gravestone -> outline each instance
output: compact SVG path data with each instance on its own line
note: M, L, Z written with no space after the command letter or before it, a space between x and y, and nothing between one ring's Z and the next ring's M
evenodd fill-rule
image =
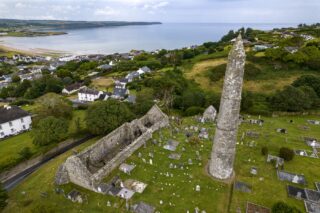
M238 181L236 181L234 185L234 188L235 190L247 193L251 193L252 189L252 186L246 183Z
M214 122L216 118L217 112L215 108L212 105L208 107L203 114L203 116L202 117L204 122Z

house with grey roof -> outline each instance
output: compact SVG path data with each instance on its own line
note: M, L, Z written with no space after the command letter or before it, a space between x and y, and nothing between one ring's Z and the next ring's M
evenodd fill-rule
M112 98L117 99L122 99L127 98L125 97L129 95L129 90L125 88L119 87L114 87L114 92L113 90Z
M79 91L81 89L85 88L85 86L81 83L77 83L79 82L72 84L65 87L62 91L63 94L65 94L69 95Z
M16 135L24 131L30 130L32 121L31 119L31 115L17 106L5 106L0 108L0 138L4 138L12 135Z
M85 87L85 88L80 89L78 93L78 97L79 101L86 102L91 102L95 101L99 99L100 95L104 94L103 93L102 91L99 91Z
M151 69L149 67L145 66L141 68L138 69L140 70L136 71L141 75L146 73L150 73L151 71Z

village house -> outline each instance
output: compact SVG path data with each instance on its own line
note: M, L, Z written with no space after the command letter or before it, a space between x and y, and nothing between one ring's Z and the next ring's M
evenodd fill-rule
M313 36L305 34L303 34L299 35L307 41L309 41L315 39Z
M122 99L127 98L125 97L129 95L129 90L121 85L116 85L114 88L113 95L112 93L112 98L117 99Z
M105 71L111 70L113 66L109 64L104 64L99 66L98 65L98 69Z
M146 66L143 67L138 69L140 70L136 71L141 75L146 73L150 73L151 71L151 69Z
M140 74L136 71L130 73L124 78L128 79L128 81L129 83L136 79L140 78Z
M262 51L270 48L273 46L270 44L260 44L258 45L254 45L253 50L256 51Z
M17 106L5 106L0 108L0 138L8 137L8 136L12 135L16 135L24 131L30 130L32 121L31 119L31 115Z
M103 94L103 92L101 91L99 91L85 87L85 88L80 89L78 93L78 97L79 101L86 102L93 102L99 99L101 97L99 96Z
M70 85L69 85L65 87L62 91L63 94L65 94L69 95L79 91L81 89L85 88L85 86L83 84L79 83L75 83Z

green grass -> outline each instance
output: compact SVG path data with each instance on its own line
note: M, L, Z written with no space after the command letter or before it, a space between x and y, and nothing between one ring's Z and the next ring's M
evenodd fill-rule
M0 141L0 171L5 169L10 168L16 165L22 161L19 157L19 153L23 148L28 147L30 148L32 153L32 158L55 147L58 144L52 144L48 146L42 147L35 146L32 142L32 129L31 131L20 134L19 135L10 137ZM85 119L85 115L86 111L84 110L77 110L73 112L73 117L69 125L69 138L76 137L78 138L84 135L80 133L76 134L76 128L75 121L79 118L81 130L84 130L86 127L84 119ZM34 106L32 105L27 107Z
M16 136L5 139L0 141L0 163L1 167L5 167L9 165L15 164L17 160L19 157L19 151L26 147L29 147L33 153L37 153L38 149L37 147L33 145L32 140L30 134L30 132L26 132Z
M127 159L126 163L133 163L137 165L130 176L122 173L118 169L114 170L110 176L106 177L106 181L115 175L119 175L124 180L129 179L135 179L148 184L146 190L141 194L135 194L130 202L144 201L153 205L161 212L193 212L196 206L209 213L214 212L226 212L230 205L230 212L234 212L239 208L245 211L246 202L250 201L271 208L276 201L283 201L304 211L303 202L287 197L286 188L287 182L278 181L275 168L270 164L266 164L266 156L261 156L261 147L267 146L270 154L277 155L280 147L284 146L289 148L310 150L301 139L302 136L310 136L320 138L320 127L307 124L307 119L318 119L311 116L286 116L277 118L263 117L265 124L261 127L256 125L242 124L238 133L239 141L242 133L248 130L253 130L259 132L261 136L257 139L245 138L243 145L237 145L237 151L235 165L236 180L242 181L251 184L253 189L252 193L244 193L233 190L233 195L229 196L231 186L214 180L207 175L205 170L212 144L209 140L204 140L198 145L187 144L183 132L173 136L169 128L160 131L163 136L162 145L171 138L180 142L177 152L183 153L181 159L177 161L168 159L169 152L160 147L149 142L146 148L141 148ZM10 192L9 205L4 212L31 212L43 208L57 212L125 212L125 202L121 199L88 191L72 184L68 184L62 187L66 193L70 192L74 187L86 195L88 201L82 204L75 204L54 192L54 176L59 165L73 153L69 151L45 165ZM304 174L308 183L305 187L314 189L314 182L320 180L320 171L318 167L320 160L296 156L292 162L285 162L285 170L293 173ZM193 165L185 165L184 170L178 169L169 169L169 164L187 163L190 157L193 161ZM154 152L153 165L143 163L138 156L139 151L148 162L150 158L147 154ZM200 125L191 118L186 118L181 129L191 125ZM252 176L249 169L253 166L258 167L258 176ZM288 134L284 135L276 132L275 128L284 128L288 129ZM209 129L211 138L213 136L215 127L209 124L204 124ZM113 205L117 202L118 208L110 208L105 205L109 200ZM257 143L257 147L250 147L245 144L253 140ZM201 161L196 159L195 151L199 151L202 157ZM92 140L80 146L79 150L96 141ZM201 192L194 192L195 185L201 185ZM48 197L43 199L40 195L41 192L48 192ZM160 133L156 132L153 137L159 141ZM302 130L300 126L309 126L309 130ZM166 172L172 173L173 177L165 177ZM295 123L288 123L292 119ZM161 206L159 200L164 202ZM184 146L186 151L181 151ZM170 206L170 202L176 206ZM263 180L259 180L262 176Z
M301 137L306 136L320 138L320 127L307 124L307 119L312 119L312 117L304 116L297 117L262 118L266 121L263 127L247 124L242 124L239 133L239 137L244 132L248 130L252 130L260 133L260 139L245 138L244 145L237 145L237 153L235 166L236 174L236 179L253 185L253 192L249 194L240 192L234 191L231 208L231 212L235 211L239 206L243 210L245 210L246 201L254 202L271 208L274 203L278 201L282 201L296 207L304 213L304 206L302 201L298 201L287 196L286 187L289 183L279 181L276 174L276 169L270 164L266 164L266 157L261 155L261 148L264 146L268 147L270 154L278 155L280 147L288 147L292 149L302 149L312 151L303 141ZM315 188L314 182L320 181L320 171L318 167L320 160L306 157L295 156L292 162L285 162L284 169L287 171L299 174L304 174L308 184L300 187ZM249 173L252 166L258 167L259 174L255 177ZM276 128L287 128L288 134L283 135L275 131ZM255 141L258 145L252 148L246 145L249 141ZM307 131L301 129L302 126L307 126L311 129ZM295 122L293 124L289 123L291 119ZM258 179L262 177L262 182Z

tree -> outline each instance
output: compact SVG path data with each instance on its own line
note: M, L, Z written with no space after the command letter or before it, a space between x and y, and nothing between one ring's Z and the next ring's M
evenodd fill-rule
M21 160L25 160L29 159L32 155L31 149L29 147L25 147L18 153Z
M86 117L86 122L88 130L93 134L98 135L102 135L107 134L118 127L124 123L129 121L134 118L134 114L130 110L126 104L115 100L109 100L102 102L97 102L90 106L89 106Z
M37 100L37 102L39 106L36 110L37 114L40 119L45 117L52 116L56 117L57 118L65 118L70 119L72 116L72 108L71 104L66 101L65 99L54 93L48 93Z
M280 147L279 156L280 157L287 161L291 161L294 157L294 155L295 155L293 150L285 147L282 147L281 149Z
M13 75L12 77L12 81L13 83L17 83L21 81L21 78L17 75Z
M5 190L1 184L0 182L0 211L5 208L5 207L7 204L8 195L6 190Z
M68 134L66 130L68 129L68 124L66 120L53 117L54 116L50 116L48 117L43 119L39 121L38 125L34 127L32 135L34 144L40 146L44 146L53 143L59 142L63 140L67 137Z
M314 90L317 94L320 99L320 78L313 75L303 75L293 82L292 86L296 87L307 86L308 86L314 89Z
M294 207L292 207L281 201L282 202L278 202L273 205L272 209L272 213L300 213L302 212Z
M15 90L15 97L23 97L26 92L31 86L31 82L29 80L25 80L17 86Z
M270 101L272 108L276 110L294 112L303 111L304 109L308 109L310 105L310 100L305 95L303 91L298 88L293 87L291 86L287 86L281 91L276 94L272 97L271 97Z
M136 102L134 106L134 110L136 115L143 115L148 112L149 109L154 105L153 98L153 90L151 89L149 90L144 90L138 93L136 98Z

